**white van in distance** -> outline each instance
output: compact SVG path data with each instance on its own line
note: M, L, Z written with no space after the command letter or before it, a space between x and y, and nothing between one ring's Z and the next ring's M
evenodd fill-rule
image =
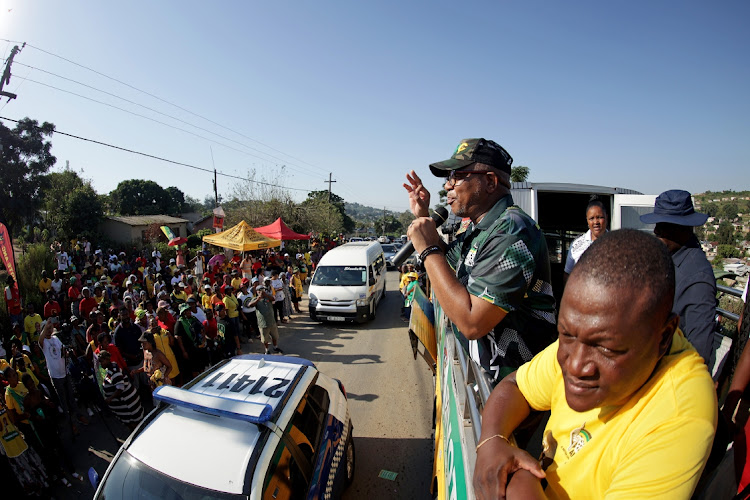
M328 251L320 260L313 275L308 291L310 318L317 321L352 321L363 322L375 318L377 305L385 295L386 287L386 267L382 248L379 243L365 241L348 243Z

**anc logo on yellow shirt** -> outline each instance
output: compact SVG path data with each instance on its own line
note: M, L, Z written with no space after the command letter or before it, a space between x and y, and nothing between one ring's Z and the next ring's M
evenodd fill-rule
M464 142L460 143L462 144L459 144L455 152L454 151L454 156L460 153L467 148L468 148L468 143Z
M579 428L575 429L571 432L570 439L570 444L567 450L568 455L571 457L575 455L592 437L590 433L585 429L585 423Z

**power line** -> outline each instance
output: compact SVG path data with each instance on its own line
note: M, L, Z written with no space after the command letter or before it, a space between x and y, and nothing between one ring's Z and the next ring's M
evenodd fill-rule
M204 168L164 158L118 146L60 131L55 129L54 133L97 144L119 150L153 159L210 173L214 173L214 170ZM284 186L245 178L217 171L217 175L221 175L225 177L237 179L266 186L305 192L311 192L309 190ZM10 121L19 124L19 120L8 118L0 115L0 119ZM41 129L37 125L36 129Z
M193 112L183 107L159 97L153 94L138 88L125 82L96 70L36 46L27 43L27 46L87 70L125 86L138 92L140 92L169 105L179 109L194 116L198 117L222 128L259 144L267 148L301 162L322 172L327 172L322 168L300 159L237 131L201 115ZM0 39L12 43L21 43L11 41L6 39Z
M192 131L164 122L140 113L135 112L119 106L92 98L69 90L64 89L42 82L27 78L27 81L78 97L102 105L113 108L118 110L159 124L194 136L213 143L217 144L234 151L265 161L269 161L268 159L246 151L239 149L216 140L196 133ZM308 176L307 172L300 171Z
M304 175L314 177L318 177L301 166L295 165L288 161L258 149L215 132L211 130L194 124L145 105L139 103L115 94L92 86L64 76L56 74L46 70L16 61L16 64L62 79L107 95L137 106L187 125L217 136L221 138L235 143L264 155L266 155L291 167L298 166L294 170ZM77 94L73 94L77 96L88 99L88 97ZM65 90L51 87L64 92L70 92ZM43 85L47 84L34 81L33 83L37 83ZM100 103L98 100L94 102Z

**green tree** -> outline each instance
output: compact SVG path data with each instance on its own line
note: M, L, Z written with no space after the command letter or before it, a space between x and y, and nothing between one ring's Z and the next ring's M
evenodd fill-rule
M395 217L391 214L386 214L385 216L378 219L374 222L374 226L376 233L381 234L394 234L396 233L401 234L403 230L401 222Z
M719 207L716 203L710 202L711 203L707 203L703 209L703 212L707 214L710 217L717 217L719 213Z
M48 225L64 238L72 238L78 236L94 237L97 232L99 223L103 216L103 201L93 188L90 181L84 180L74 171L67 167L61 172L53 172L44 177L42 190L43 194L43 206L46 212L46 220Z
M185 204L185 195L181 190L174 186L170 186L165 189L165 191L168 195L170 199L168 210L165 211L167 214L176 215L183 213L183 208Z
M719 216L723 219L727 219L731 221L736 219L738 216L738 208L737 204L733 202L729 202L722 205L719 211Z
M530 171L529 167L525 166L519 166L515 166L511 168L511 182L525 182L528 178Z
M407 229L409 225L415 218L411 211L407 210L398 215L398 219L401 225L401 234L405 234Z
M0 193L0 222L4 223L12 234L17 234L22 225L33 218L40 203L40 189L43 175L55 164L56 159L51 153L52 144L49 140L55 129L53 124L45 122L39 126L37 121L25 117L12 130L0 123Z
M355 228L355 222L346 212L344 199L334 193L330 193L330 204L336 211L340 213L342 222L342 232L351 233ZM303 205L307 202L313 200L317 202L321 202L329 203L329 192L326 190L308 192L307 200L301 204Z
M720 245L728 245L735 246L735 238L734 240L735 233L734 228L730 222L726 220L722 220L716 233L717 241Z
M735 247L731 245L725 244L720 244L717 248L716 260L717 259L732 258L736 258L741 257L741 252Z
M115 190L110 193L110 201L112 211L120 215L146 215L169 214L173 206L172 197L160 185L153 181L149 180L140 180L134 179L120 182Z

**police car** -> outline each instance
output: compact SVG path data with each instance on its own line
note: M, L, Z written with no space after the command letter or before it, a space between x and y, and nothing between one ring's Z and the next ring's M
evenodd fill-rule
M340 382L319 372L309 360L281 356L241 355L220 363L181 388L160 386L152 393L157 406L136 429L121 448L100 482L94 498L107 500L141 498L168 499L243 499L338 498L353 479L355 462L352 429L344 387Z

